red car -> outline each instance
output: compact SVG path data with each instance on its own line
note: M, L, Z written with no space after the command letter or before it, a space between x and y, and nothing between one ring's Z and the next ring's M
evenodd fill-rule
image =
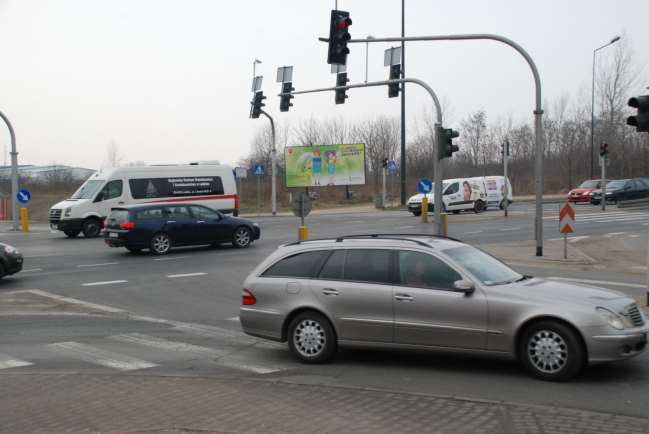
M587 180L583 182L576 188L572 190L568 193L568 201L575 203L589 203L591 194L595 190L601 189L601 179L594 179L592 180Z

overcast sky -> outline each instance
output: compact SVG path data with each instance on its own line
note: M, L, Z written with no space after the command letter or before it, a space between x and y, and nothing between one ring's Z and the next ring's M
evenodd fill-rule
M114 139L126 161L144 160L149 163L180 163L195 160L218 160L231 164L248 153L254 132L267 121L248 119L253 59L263 60L257 71L263 75L267 110L281 123L298 124L303 118L342 116L358 119L384 114L399 116L399 98L387 99L387 88L353 89L345 106L335 106L333 93L297 96L289 113L280 113L276 67L293 64L296 90L334 85L335 79L326 63L326 44L317 41L317 36L328 36L329 15L335 1L325 0L175 0L0 0L0 37L2 52L0 75L0 108L12 121L16 131L20 164L67 164L97 168L105 158L107 145ZM590 91L592 50L620 33L628 42L644 77L639 80L638 94L649 84L649 33L648 28L649 0L488 0L441 1L431 0L406 0L406 34L496 33L514 39L530 53L540 70L545 101ZM533 86L531 74L523 59L510 48L492 41L413 43L406 47L406 75L426 80L451 107L447 126L456 127L469 112L485 108L490 122L511 115L516 120L532 120ZM401 0L339 0L339 9L351 11L353 37L400 35ZM423 90L409 85L407 99L409 135L428 112L432 103ZM352 83L365 80L365 44L352 45L347 68ZM383 66L383 51L389 44L369 45L370 80L387 79L388 69ZM10 144L7 129L0 125L0 144ZM603 61L610 48L600 51Z

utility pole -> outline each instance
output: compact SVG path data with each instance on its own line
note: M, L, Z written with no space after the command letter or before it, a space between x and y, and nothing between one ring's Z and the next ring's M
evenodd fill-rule
M405 110L405 83L401 83L401 118L400 122L401 130L401 171L400 175L401 179L401 206L405 206L406 202L406 187L407 183L406 176L407 175L406 168L406 134L405 127L406 129ZM401 23L401 77L403 80L406 76L405 65L405 40L402 39L405 37L405 0L402 0Z
M508 170L509 148L510 144L508 139L504 142L503 153L503 160L504 194L504 200L503 204L504 210L504 216L508 218L508 206L509 202L508 198L509 194L508 175Z
M0 118L2 118L6 124L9 130L11 142L11 198L12 208L13 230L18 232L19 228L19 218L17 200L18 188L19 190L18 181L18 165L17 158L18 154L16 150L16 142L14 130L8 118L0 111Z
M276 187L277 168L276 167L276 134L274 122L273 118L266 112L262 110L261 113L269 119L271 128L272 145L271 158L271 205L272 215L275 216L277 212Z

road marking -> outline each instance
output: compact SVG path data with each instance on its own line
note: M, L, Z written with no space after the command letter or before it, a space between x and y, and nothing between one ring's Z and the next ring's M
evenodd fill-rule
M522 229L519 227L514 227L516 228L512 228L500 229L500 231L514 231Z
M90 264L86 264L78 265L76 266L80 268L89 267L95 267L111 265L116 265L119 263L117 262L110 262L106 263Z
M634 222L644 220L648 219L647 218L646 216L638 216L636 217L632 217L618 218L612 219L592 220L588 220L589 222L602 223L608 223L629 222Z
M174 274L165 276L168 278L178 278L191 277L207 275L207 273L203 272L198 272L194 273L176 274Z
M564 238L562 237L560 238L552 238L546 240L548 241L554 241L563 240Z
M353 220L345 222L351 224L361 223L365 223L367 221L363 220Z
M251 371L258 374L266 374L278 372L284 370L280 368L274 368L256 365L247 364L235 359L221 359L217 361L217 365L223 366L234 369L242 370Z
M581 240L590 238L590 236L578 236L574 237L568 238L568 242L573 243L574 243Z
M482 233L482 231L471 231L467 232L463 232L462 235L477 234Z
M612 237L626 234L626 232L614 232L612 233L607 233L603 235L604 237L608 238L612 238Z
M40 271L44 270L41 268L35 268L33 269L24 269L20 272L24 273Z
M79 305L101 311L112 313L121 313L125 312L124 310L102 305L97 304L80 300L59 295L36 289L24 290L25 291L24 292L30 293L41 296L54 299L63 302ZM18 293L24 291L16 291Z
M637 234L633 234L628 236L631 238L637 238L641 236Z
M236 317L227 318L227 321L239 321L239 317L238 316L234 316Z
M97 282L83 283L82 286L87 287L94 286L107 285L123 283L127 283L129 281L125 280L115 280L111 281L103 281Z
M156 258L152 260L154 261L166 261L173 260L190 258L192 256L190 255L186 256L182 256L170 257Z
M6 369L10 368L28 366L32 365L32 363L15 358L5 354L0 354L0 369Z
M645 271L649 268L646 266L633 266L630 268L637 270Z
M147 361L116 353L104 350L87 345L74 342L63 342L51 344L49 346L63 352L71 354L72 357L94 364L124 371L143 369L154 367L159 365Z
M126 343L141 345L158 349L179 352L185 352L199 354L207 354L216 357L221 357L225 355L225 351L174 341L138 333L131 333L127 334L109 336L108 339Z
M647 284L637 284L622 282L604 281L585 279L569 278L551 277L546 278L550 280L562 281L584 283L596 284L607 285L611 285L624 287L643 288L647 288Z
M405 226L398 226L394 228L396 229L412 229L416 227L416 226L407 225Z

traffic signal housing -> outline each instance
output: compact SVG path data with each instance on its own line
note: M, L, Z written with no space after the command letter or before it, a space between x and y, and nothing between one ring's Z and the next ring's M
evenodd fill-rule
M459 137L459 132L451 129L446 129L439 125L438 130L438 157L440 160L444 158L450 158L454 153L459 151L459 146L453 144L452 141L455 138Z
M347 89L335 89L335 104L344 104L346 99L348 96L346 93ZM345 86L349 80L347 77L347 73L343 72L344 73L338 73L336 79L336 87Z
M290 102L294 97L291 92L295 90L292 86L292 82L283 82L282 85L282 94L280 100L280 111L285 112L289 111L289 108L294 105Z
M389 80L396 80L400 78L401 72L401 64L390 65L390 71ZM391 98L399 96L400 87L400 83L394 83L388 85L388 97Z
M330 64L346 65L347 54L350 52L347 43L351 38L348 29L352 22L352 21L349 17L349 12L337 10L331 10L329 41L327 63Z
M387 169L389 161L388 158L384 158L382 161L382 168Z
M265 105L262 101L267 98L264 96L262 90L254 93L253 101L251 101L252 108L251 109L250 117L255 119L259 117L261 113L262 109Z
M601 157L605 157L609 154L608 145L607 143L602 143L600 146L600 155Z
M649 95L642 95L644 96L633 97L629 99L628 104L631 107L637 109L637 116L629 116L626 123L628 125L636 127L636 131L641 132L649 132Z

